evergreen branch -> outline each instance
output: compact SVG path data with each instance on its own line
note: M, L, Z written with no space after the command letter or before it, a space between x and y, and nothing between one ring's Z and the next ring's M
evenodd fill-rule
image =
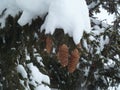
M0 15L0 19L1 18L4 16L7 9L8 8L5 8Z
M92 2L91 5L90 3L88 7L91 14L91 12L92 12L101 5L100 1L96 2Z

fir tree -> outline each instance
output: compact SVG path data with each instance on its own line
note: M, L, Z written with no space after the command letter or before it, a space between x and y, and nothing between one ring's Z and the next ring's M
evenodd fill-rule
M115 87L119 86L120 80L120 38L120 0L86 0L88 5L91 21L92 31L88 35L85 31L83 37L80 42L80 45L75 45L73 38L69 37L62 29L58 30L57 29L53 35L46 35L44 31L41 33L39 29L43 23L44 20L38 17L37 19L33 20L31 24L28 24L24 26L20 26L17 22L21 14L21 11L17 16L13 17L9 15L6 20L5 27L0 29L0 90L17 90L15 89L22 90L34 90L40 84L35 80L31 79L32 73L31 75L32 70L27 66L32 63L36 67L37 67L40 72L50 77L50 85L45 82L41 83L52 88L56 88L62 90L107 90L110 86ZM93 13L100 13L100 6L106 10L110 14L115 14L115 19L112 26L102 21L96 19L98 18L93 17ZM22 65L27 73L27 78L23 77L21 73L17 69L17 65ZM1 19L5 14L7 8L0 14ZM76 60L76 62L72 62L70 58ZM33 81L36 84L32 84ZM77 64L77 69L76 67Z

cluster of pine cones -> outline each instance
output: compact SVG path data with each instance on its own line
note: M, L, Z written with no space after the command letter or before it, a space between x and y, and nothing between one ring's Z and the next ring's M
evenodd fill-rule
M80 54L77 48L73 49L74 50L69 53L69 49L67 45L65 44L63 44L58 47L57 58L59 61L62 67L67 67L68 71L68 72L73 73L76 69L76 67L79 61L80 55ZM47 37L46 40L46 49L47 53L50 53L52 49L52 44L53 42L51 38L49 37Z

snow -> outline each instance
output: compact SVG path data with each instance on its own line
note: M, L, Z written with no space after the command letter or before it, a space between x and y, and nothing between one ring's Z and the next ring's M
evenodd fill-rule
M103 6L100 6L100 11L102 12L95 14L97 13L94 13L94 17L96 17L100 20L111 25L114 20L115 19L114 14L108 14L108 12L101 7ZM103 15L103 13L104 13L104 14Z
M24 67L22 66L24 65L19 64L16 69L17 69L17 72L21 74L23 78L27 78L27 73Z
M30 88L28 84L28 81L25 82L24 80L20 80L21 85L24 87L24 90L30 90ZM25 85L25 83L26 83L26 84Z
M38 16L42 18L42 19L45 18L44 24L41 26L41 30L43 30L45 29L46 34L53 34L56 28L60 28L63 29L65 34L69 34L69 36L73 37L75 44L78 44L80 41L82 37L83 33L83 31L86 31L88 34L91 30L91 26L90 23L88 7L87 6L85 0L52 0L54 1L48 0L8 0L10 1L5 0L4 1L0 1L4 3L0 3L0 14L6 7L7 9L5 12L5 16L4 16L1 18L0 19L1 27L3 28L5 25L5 20L9 14L13 16L14 16L19 13L17 12L22 12L22 14L19 19L18 22L21 26L23 26L27 24L27 23L31 24L32 20L32 19L36 19ZM34 7L30 6L34 4ZM47 14L48 12L48 16ZM46 19L45 17L46 15Z
M50 90L50 88L49 87L44 85L41 85L37 87L33 90Z
M91 41L94 41L100 43L98 44L100 45L96 46L96 51L97 49L96 54L100 54L102 52L100 51L104 51L103 50L105 46L105 45L109 44L109 37L107 36L104 37L103 35L98 38L97 39L92 36L89 37ZM101 33L102 30L100 28L101 31L95 30L97 31L91 31L94 32L94 36L95 34L98 35Z
M37 53L37 51L34 47L34 57L36 57L36 59L39 64L39 65L44 67L44 65L42 61L43 61L43 60L39 53Z
M115 61L111 60L113 59L108 59L108 62L106 63L104 63L104 67L105 69L114 68L115 64Z
M84 70L85 74L84 72L84 76L88 76L90 69L90 67L85 67Z
M118 54L113 57L116 58L119 62L120 60L120 54L119 56Z
M29 63L28 65L27 63L27 67L30 69L31 73L31 79L32 79L38 83L41 84L43 82L50 84L50 81L48 76L41 73L36 66L33 65L33 63Z
M105 45L109 43L109 37L107 36L106 35L105 40L103 36L101 36L100 39L99 43L100 41L100 46L101 52L104 48L104 44Z
M27 71L29 68L30 72L31 73L26 72L25 68L24 69L23 65L19 64L16 68L17 72L20 73L23 78L27 80L25 81L20 79L21 86L22 85L23 85L25 89L26 90L30 90L30 89L29 85L26 85L23 83L28 82L25 84L30 84L36 87L35 88L34 90L41 90L45 89L46 90L50 90L50 88L46 85L45 85L42 83L50 84L50 80L48 76L41 73L37 67L32 64L34 63L30 63L26 65L28 66L26 68L28 68ZM37 59L42 59L40 57Z
M120 90L120 85L117 87L109 87L108 90Z
M56 28L61 28L63 29L65 34L67 34L72 37L73 37L73 39L76 45L77 44L80 42L80 41L82 37L83 33L84 30L89 33L91 29L90 26L90 22L88 8L86 4L85 0L54 0L56 1L52 2L49 8L48 14L43 25L41 26L41 30L44 30L45 28L45 33L48 34L53 34Z
M5 21L9 14L10 15L14 17L17 13L18 15L18 13L20 10L16 4L15 0L0 0L0 2L3 2L1 3L0 4L0 20L1 26L0 26L2 29L5 25ZM5 13L2 17L1 15L3 11L4 10L6 11L3 13ZM6 9L7 10L5 10L5 9Z
M59 28L63 29L65 34L68 34L71 38L72 36L75 43L76 44L78 44L80 41L83 35L83 33L85 30L88 34L91 30L91 28L89 14L88 8L92 8L98 4L99 2L99 0L96 3L94 2L89 5L89 7L87 7L85 0L41 0L0 0L3 3L0 3L0 21L1 25L0 28L3 28L5 25L5 21L8 16L9 15L13 16L13 17L20 12L22 13L18 21L18 23L22 26L26 25L27 23L31 24L32 23L32 19L36 19L37 17L41 17L43 20L45 17L45 20L43 24L40 29L41 31L45 30L45 33L48 34L53 34L56 29ZM30 76L31 81L27 81L30 82L28 83L38 87L35 87L35 90L41 90L46 89L44 90L49 90L51 89L47 86L42 84L42 82L44 82L48 84L50 84L50 80L48 76L41 73L37 67L32 64L34 63L29 63L28 65L27 63L27 68L31 71ZM99 35L105 31L105 27L106 28L110 26L102 22L96 21L98 20L90 19L97 25L94 25L92 33L95 35ZM107 23L111 24L114 18L113 15L108 15L106 11L102 9L99 9L103 11L99 14L95 14L94 16L97 17ZM100 47L97 47L98 54L104 49L104 45L109 43L109 39L107 36L104 40L102 35L99 40ZM19 64L16 68L17 72L20 73L23 78L28 78L27 72L23 66L24 65ZM107 70L108 67L114 67L115 63L110 58L108 61L104 66ZM44 66L43 62L42 64L42 59L38 53L35 53L34 56L38 56L37 55L39 56L36 58L40 65ZM87 68L84 68L85 73L83 74L86 76L88 76L89 71L90 67L85 67ZM86 40L83 40L84 48L85 46L86 50L89 50L89 47ZM26 60L30 60L31 59L29 54L25 51L26 56ZM89 36L90 40L95 40L97 39L92 36ZM120 58L119 54L115 56L116 59ZM37 38L38 38L37 34L35 33L34 37ZM20 81L23 85L24 83L24 81ZM98 26L101 24L102 26L102 28ZM55 49L53 49L53 53L55 53ZM3 41L5 44L5 41L3 37ZM34 7L32 6L33 4L34 6ZM103 14L104 12L104 16Z
M84 39L83 41L83 45L86 50L89 51L89 46L88 48L87 40Z
M98 19L91 18L91 21L97 25L101 25L102 27L107 28L109 27L109 24L105 23L106 22L101 21Z
M18 19L18 23L22 26L28 23L31 23L31 20L36 18L38 16L42 17L40 18L44 18L44 17L47 13L48 12L49 4L51 1L49 0L16 0L17 4L21 9L23 12L19 20ZM30 6L33 5L34 4L34 6Z
M44 64L41 62L43 61L42 57L38 56L40 57L35 57L37 58L37 62L42 66L44 67Z
M117 88L117 90L120 90L120 84Z
M57 49L53 48L52 53L56 53L55 49L56 50Z
M97 25L96 24L93 28L92 34L93 32L95 36L96 35L100 35L100 33L102 33L106 30L103 28L101 28Z
M25 56L26 60L30 60L30 55L28 53L27 48L25 48Z
M99 0L96 0L98 1L93 2L87 6L89 7L87 8L91 9L98 5L100 2Z

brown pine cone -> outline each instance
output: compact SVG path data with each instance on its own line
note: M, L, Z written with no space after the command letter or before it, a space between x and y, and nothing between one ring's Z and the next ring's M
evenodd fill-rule
M64 67L68 65L68 59L69 53L67 45L64 44L59 47L58 56L59 61L60 59L60 65L61 63L62 67Z
M53 43L52 38L48 37L46 39L46 49L47 53L50 53L52 49L52 41Z
M70 60L68 66L68 70L71 74L72 73L74 72L79 61L80 56L79 53L78 49L74 49L71 54Z

